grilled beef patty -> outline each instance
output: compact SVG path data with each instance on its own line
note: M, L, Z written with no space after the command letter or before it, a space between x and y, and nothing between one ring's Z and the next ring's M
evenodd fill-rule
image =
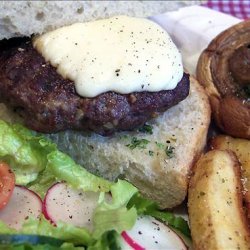
M0 101L15 109L24 119L24 121L28 127L36 131L48 133L71 129L87 131L93 131L102 135L109 135L116 131L130 130L142 126L146 121L155 116L158 112L162 112L168 109L187 97L189 90L189 76L184 73L183 77L175 89L171 90L156 92L136 92L129 94L121 94L113 92L107 92L93 98L83 98L76 93L73 82L60 76L54 67L49 64L32 46L30 38L13 38L13 39L1 41L0 46Z

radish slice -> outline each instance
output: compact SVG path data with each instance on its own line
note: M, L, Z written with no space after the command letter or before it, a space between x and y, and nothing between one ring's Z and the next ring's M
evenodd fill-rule
M51 222L55 224L59 221L67 223L72 224L79 227L85 227L92 230L92 216L95 209L97 205L100 193L92 192L85 192L77 190L74 190L68 186L64 183L57 183L50 188L47 193L44 200L43 207L43 212L46 218L50 220Z
M21 229L22 225L29 217L38 218L39 218L40 215L42 211L42 200L37 194L23 186L15 186L11 197L8 203L4 208L0 210L0 220L6 223L10 227L18 230Z
M164 224L149 216L142 217L138 217L137 221L132 230L128 231L122 233L122 237L121 245L122 249L147 250L155 249L160 250L160 249L165 250L169 249L182 250L186 250L187 248L180 237L172 230Z

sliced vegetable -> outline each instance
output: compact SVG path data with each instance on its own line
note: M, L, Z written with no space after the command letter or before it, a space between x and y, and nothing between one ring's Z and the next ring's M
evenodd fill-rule
M179 231L183 234L189 238L191 238L190 230L187 221L186 221L181 217L176 216L172 213L167 211L161 210L156 203L143 197L138 193L136 193L131 199L128 204L128 208L133 207L135 207L139 215L148 215L153 217L165 223L169 226L170 226Z
M6 163L0 162L0 209L1 209L6 206L11 197L12 194L15 186L15 176L14 174Z
M100 198L99 202L100 202L99 206L95 210L93 219L94 225L94 230L93 235L95 239L100 238L106 231L110 231L114 230L120 234L122 231L131 229L135 223L137 216L137 210L133 207L128 209L127 205L132 196L139 191L133 185L125 181L117 180L119 181L111 186L111 190L112 202L107 202L104 194Z
M48 140L46 140L41 136L36 136L35 133L27 129L20 125L16 124L9 124L1 120L0 121L0 158L9 164L14 172L16 176L16 184L24 185L36 179L38 175L38 173L44 169L47 163L47 154L52 151L56 149L56 145Z
M11 198L8 203L0 212L0 220L4 222L9 226L12 228L16 229L20 229L25 220L26 220L30 217L38 218L40 215L42 211L42 202L39 196L30 190L24 187L20 186L15 186Z
M37 235L19 234L15 234L11 235L7 234L0 234L0 244L18 244L29 243L33 245L42 244L48 244L52 246L61 246L64 242L64 241L50 237L46 236Z
M47 236L62 240L66 242L75 244L76 245L86 245L84 246L90 245L95 242L91 237L89 232L85 229L76 227L72 225L61 222L58 222L57 226L52 225L48 220L41 216L39 220L32 218L25 220L23 225L21 229L17 230L10 227L4 223L0 221L0 232L3 234L29 234L36 235Z
M106 250L121 250L120 243L120 236L116 231L112 230L113 231L108 231L104 233L100 239L96 241L93 245L89 246L88 245L88 250L101 250L99 249Z
M149 250L154 249L158 249L158 250L162 249L167 250L165 249L185 250L187 249L181 238L172 230L169 227L162 223L149 216L144 216L138 218L132 230L128 231L122 233L122 249L128 249L129 245L132 249L139 250L147 249Z
M43 212L46 218L56 224L59 220L66 223L72 224L79 227L85 227L91 230L92 226L92 219L93 213L98 204L98 200L100 193L88 191L89 192L84 192L81 190L75 190L71 188L65 183L57 183L50 188L47 193L44 200L43 205Z

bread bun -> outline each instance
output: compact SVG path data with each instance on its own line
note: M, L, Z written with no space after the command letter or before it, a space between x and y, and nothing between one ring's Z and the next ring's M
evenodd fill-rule
M204 50L199 59L197 67L197 78L199 81L205 88L209 96L212 109L213 115L218 126L226 133L233 136L250 139L250 85L250 20L248 21L242 22L228 29L217 36L208 46L206 50Z
M202 1L197 0L197 1L122 1L0 1L0 40L4 38L9 38L19 36L29 36L33 34L39 34L67 25L77 22L85 22L98 19L105 18L116 15L126 15L140 17L145 17L162 13L190 5L198 4Z

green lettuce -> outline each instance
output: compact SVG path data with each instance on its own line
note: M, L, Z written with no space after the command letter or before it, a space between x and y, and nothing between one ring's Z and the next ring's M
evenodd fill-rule
M44 169L47 163L47 157L48 153L56 149L56 145L50 141L46 140L41 136L36 136L34 133L20 125L16 124L15 125L11 125L1 120L0 121L0 158L10 164L10 165L16 176L16 184L24 185L36 179L40 171Z
M174 229L180 232L184 235L190 239L191 239L191 235L189 227L187 221L186 221L181 217L176 216L172 213L167 211L161 210L159 207L156 203L141 196L140 193L136 193L130 200L127 207L129 208L131 207L135 207L137 211L138 215L142 215L142 214L151 216L165 223Z
M98 240L92 245L88 247L88 250L121 250L120 243L120 239L119 241L120 236L117 232L113 230L114 231L109 231L104 233L100 239Z
M94 221L94 230L93 234L94 238L98 239L106 231L114 230L119 233L125 230L130 230L135 223L137 217L137 213L136 208L132 207L128 209L127 205L129 201L134 194L138 192L137 188L125 181L119 180L116 184L112 185L111 188L112 202L110 203L106 201L104 195L101 197L99 205L94 212L93 223Z
M56 246L52 246L48 244L42 244L34 245L27 243L22 243L18 244L14 243L12 244L2 244L1 246L1 250L56 250L60 249L65 250L84 250L84 247L76 247L72 244L68 244L68 243L61 245L60 247Z
M90 232L86 229L73 226L73 225L61 222L58 222L56 227L47 220L42 216L40 220L32 218L29 219L25 222L20 230L16 230L9 227L4 223L0 221L0 230L1 234L10 234L39 235L51 237L62 240L66 242L75 244L76 245L91 245L94 241L91 236Z
M74 189L80 189L84 191L105 192L109 192L113 183L96 176L90 173L82 167L74 162L69 156L57 150L55 150L47 155L47 163L46 167L38 176L36 180L29 184L29 188L38 193L43 198L49 187L55 183L61 181L65 181L70 186Z
M59 151L54 143L40 135L27 129L21 125L17 124L9 124L1 120L0 121L0 159L7 162L15 173L16 179L16 184L25 185L37 192L43 197L49 187L54 183L58 181L65 181L74 188L86 191L109 191L110 187L112 183L107 181L88 172L84 168L77 164L67 155Z
M55 178L59 181L65 181L73 188L77 189L81 189L84 191L90 191L99 192L97 191L107 192L109 191L113 183L96 176L90 173L85 169L79 165L74 162L69 156L57 150L52 152L47 156L48 162L47 168Z

